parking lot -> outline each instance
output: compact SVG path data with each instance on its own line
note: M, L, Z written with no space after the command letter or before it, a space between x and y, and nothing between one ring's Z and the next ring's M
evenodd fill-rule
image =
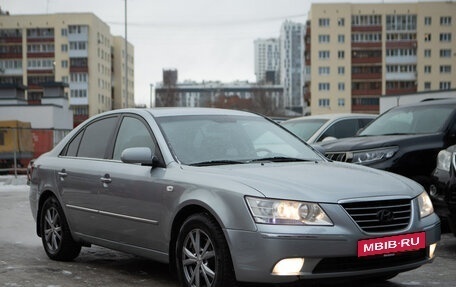
M108 286L112 287L121 286L179 286L176 277L168 271L168 265L158 263L138 257L98 247L84 248L79 257L74 262L58 262L49 260L42 248L40 239L35 234L34 223L29 207L27 187L22 185L4 186L0 185L0 286L32 286L36 287L77 286ZM456 237L450 234L444 234L437 250L437 256L434 262L412 271L401 274L388 282L377 284L361 283L360 286L386 286L390 287L409 286L426 286L453 287L456 281ZM297 286L321 286L323 282L307 282L307 284L301 283ZM340 283L332 283L331 285L340 285Z

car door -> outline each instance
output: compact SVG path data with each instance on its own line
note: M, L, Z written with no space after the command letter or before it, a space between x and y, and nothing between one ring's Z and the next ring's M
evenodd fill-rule
M56 171L56 178L68 221L72 230L83 235L94 236L97 232L99 225L98 211L100 206L100 202L98 196L103 187L102 177L103 175L100 171L105 169L107 147L112 143L112 139L118 120L118 116L112 116L91 122L76 135L69 143L64 151L59 158L59 167Z
M122 150L132 147L153 147L157 151L156 156L161 157L150 130L141 118L131 115L125 115L121 122L113 148L112 159L103 169L104 177L108 179L100 195L101 206L100 213L102 220L99 230L99 236L118 243L150 249L165 251L164 232L160 230L163 211L162 199L163 193L166 189L166 184L162 181L166 169L159 167L144 166L139 164L129 164L121 162L120 158Z

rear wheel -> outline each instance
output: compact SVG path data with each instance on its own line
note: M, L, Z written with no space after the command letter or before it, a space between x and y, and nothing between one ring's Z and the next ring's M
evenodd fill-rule
M72 260L78 256L81 249L81 245L75 242L72 237L65 217L62 208L55 197L51 196L44 203L42 209L40 221L42 244L49 258L61 261L68 261Z
M180 230L177 241L176 257L176 261L179 278L182 286L191 287L211 287L236 286L231 258L228 247L221 229L215 220L205 214L196 214L189 217L183 224Z

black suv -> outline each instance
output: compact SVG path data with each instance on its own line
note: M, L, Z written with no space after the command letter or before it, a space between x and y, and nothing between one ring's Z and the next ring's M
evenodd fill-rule
M432 175L433 182L430 188L430 193L435 203L433 204L441 208L436 209L438 212L440 209L441 216L446 218L449 224L449 226L454 235L456 236L456 145L452 145L445 150L440 151L438 155L437 165Z
M431 184L431 175L436 165L437 154L442 150L456 143L456 99L431 100L409 105L398 106L389 110L378 117L354 137L342 139L333 142L323 143L321 145L325 151L325 155L331 160L355 163L400 174L414 180L423 185L428 192Z

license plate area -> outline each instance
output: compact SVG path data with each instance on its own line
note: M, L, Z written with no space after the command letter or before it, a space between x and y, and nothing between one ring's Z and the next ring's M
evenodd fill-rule
M384 237L365 239L358 241L358 257L370 256L377 255L391 254L421 249L426 247L426 236L425 232L406 234Z

